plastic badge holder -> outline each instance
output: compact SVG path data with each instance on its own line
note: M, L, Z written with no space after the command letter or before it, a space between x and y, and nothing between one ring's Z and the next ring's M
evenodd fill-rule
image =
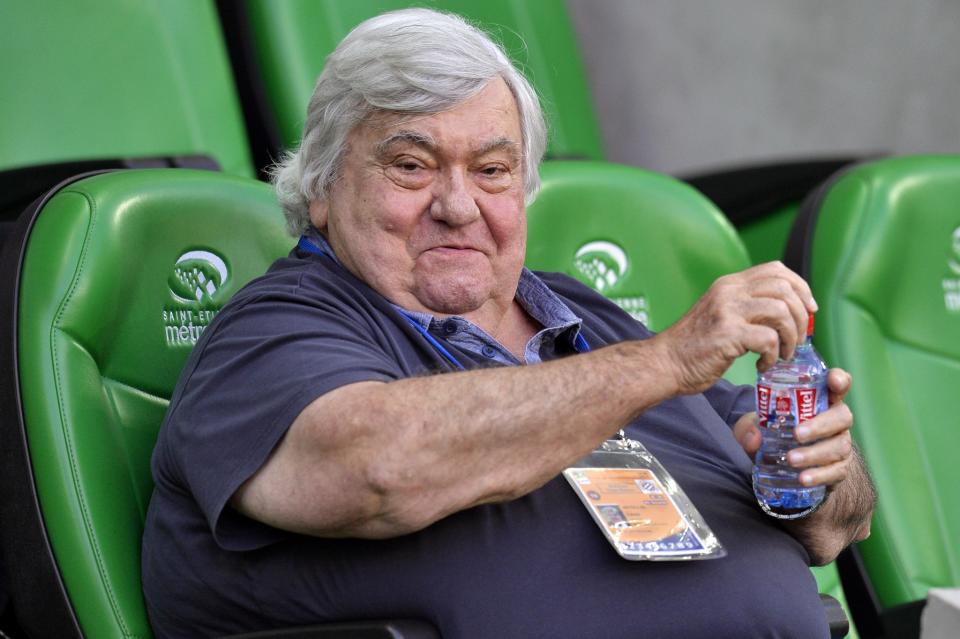
M727 555L723 546L680 487L659 462L640 442L623 438L605 441L599 448L562 472L608 540L620 556L628 560L672 561L718 558Z

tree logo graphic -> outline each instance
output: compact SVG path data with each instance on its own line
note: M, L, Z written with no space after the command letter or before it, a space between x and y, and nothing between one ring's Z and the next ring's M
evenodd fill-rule
M603 294L608 295L627 270L628 262L626 255L622 248L609 241L593 241L582 246L576 253L574 259L574 266L584 282Z
M213 304L215 294L226 284L229 275L226 265L222 258L209 251L197 250L183 253L177 260L173 271L167 280L171 291L177 299L184 302Z

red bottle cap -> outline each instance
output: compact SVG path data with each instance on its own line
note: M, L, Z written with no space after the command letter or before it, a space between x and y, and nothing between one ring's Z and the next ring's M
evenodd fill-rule
M811 337L814 332L814 313L808 313L808 321L807 334L806 332L807 337Z

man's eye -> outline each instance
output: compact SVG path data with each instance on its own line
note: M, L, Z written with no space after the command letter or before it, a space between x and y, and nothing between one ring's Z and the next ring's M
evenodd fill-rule
M417 189L422 188L431 182L433 175L433 170L422 162L415 159L405 158L397 158L386 166L385 175L399 186L404 188Z
M513 183L514 175L509 167L501 163L494 163L480 166L477 170L477 184L484 190L490 193L497 193L502 192L509 188Z

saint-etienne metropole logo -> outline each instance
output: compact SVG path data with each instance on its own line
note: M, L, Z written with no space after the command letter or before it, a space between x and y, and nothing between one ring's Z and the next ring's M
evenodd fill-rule
M635 319L648 325L649 309L645 296L639 293L627 296L617 294L622 292L623 280L629 269L629 259L623 248L611 241L600 240L589 242L581 246L575 253L573 263L575 276L580 280L618 305Z
M223 305L225 296L222 292L229 278L229 271L223 258L209 250L191 250L183 253L174 263L167 281L171 298L161 311L165 343L171 347L192 347Z

